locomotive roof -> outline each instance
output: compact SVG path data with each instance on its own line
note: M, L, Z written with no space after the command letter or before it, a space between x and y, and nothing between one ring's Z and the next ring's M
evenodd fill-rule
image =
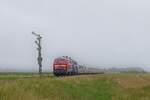
M70 57L66 56L61 56L63 57L59 57L55 59L64 59L72 61L78 63Z

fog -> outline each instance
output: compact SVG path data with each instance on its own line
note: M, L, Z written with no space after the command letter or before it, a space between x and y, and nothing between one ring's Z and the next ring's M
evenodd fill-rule
M87 65L93 67L105 68L116 67L141 67L146 70L150 70L150 33L150 0L0 0L0 70L3 71L19 70L20 71L37 71L38 67L36 59L37 59L37 55L36 46L34 42L36 38L31 34L32 30L43 35L42 43L43 65L43 70L48 71L52 70L52 62L55 57L66 55L70 56L75 59L81 64Z

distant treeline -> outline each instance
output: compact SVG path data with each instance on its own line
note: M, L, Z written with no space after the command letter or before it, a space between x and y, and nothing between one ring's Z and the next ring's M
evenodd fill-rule
M143 69L138 67L133 67L129 68L111 68L107 69L107 72L114 73L119 73L117 72L122 73L145 73L147 72Z

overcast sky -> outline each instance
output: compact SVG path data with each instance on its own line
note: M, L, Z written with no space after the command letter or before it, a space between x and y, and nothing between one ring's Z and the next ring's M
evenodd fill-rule
M43 63L43 70L51 70L52 63L54 58L63 55L67 55L72 57L78 61L83 64L94 66L98 66L107 68L110 67L133 67L140 67L150 70L150 0L0 0L0 70L10 70L14 69L21 70L38 70L36 59L37 58L36 45L34 44L35 38L30 32L34 31L38 33L43 34L43 41L42 39L43 50L42 51L44 60Z

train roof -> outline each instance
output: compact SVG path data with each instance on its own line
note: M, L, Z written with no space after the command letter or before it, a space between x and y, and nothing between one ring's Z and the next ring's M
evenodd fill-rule
M78 61L76 61L70 57L68 56L62 56L55 59L64 59L74 62L78 63L76 62Z

